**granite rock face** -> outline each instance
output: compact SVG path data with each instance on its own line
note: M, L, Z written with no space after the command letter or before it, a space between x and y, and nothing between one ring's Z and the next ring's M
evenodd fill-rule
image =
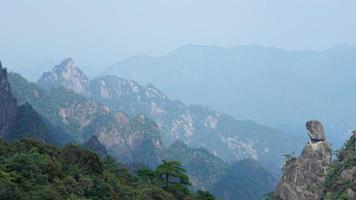
M329 143L325 139L323 125L317 121L308 121L306 124L306 128L310 131L309 135L311 140L308 143L304 148L299 158L292 158L288 160L283 168L283 176L277 188L276 194L279 200L312 200L319 199L321 192L321 185L325 178L328 172L328 170L331 164L331 149Z
M10 85L7 78L7 70L2 68L2 65L0 61L0 137L5 138L7 138L9 134L11 129L15 126L16 122L17 110L17 102L13 95L12 94L11 90Z
M59 88L61 87L73 90L75 92L82 95L86 95L89 85L89 80L86 76L80 69L75 66L75 62L70 58L66 58L58 65L57 65L49 72L44 73L38 81L38 85L47 90L54 88Z

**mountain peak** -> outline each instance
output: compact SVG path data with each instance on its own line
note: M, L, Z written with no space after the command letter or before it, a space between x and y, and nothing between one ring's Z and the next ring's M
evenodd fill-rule
M71 58L66 58L62 60L60 64L55 66L52 70L51 72L58 73L56 74L61 73L69 78L72 76L79 76L84 78L87 79L86 75L77 67L73 59Z
M72 58L65 58L49 72L45 72L37 82L40 86L47 90L49 90L53 88L57 88L61 87L72 90L77 93L82 95L88 93L89 81L88 77L78 68Z
M75 68L75 63L73 59L69 57L68 58L64 58L61 62L59 66L62 66L71 68Z

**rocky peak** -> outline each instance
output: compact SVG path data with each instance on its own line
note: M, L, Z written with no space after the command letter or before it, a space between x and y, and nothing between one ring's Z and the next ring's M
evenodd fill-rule
M50 72L45 72L37 82L41 87L47 90L54 88L64 87L64 88L72 90L77 93L83 95L87 95L89 90L89 79L80 69L76 67L74 60L71 58L67 58L62 60L60 64L55 66Z
M7 137L11 129L15 126L16 122L17 110L17 102L15 98L12 94L10 85L7 78L7 70L2 67L1 60L0 62L0 137L4 138Z
M289 158L283 168L283 176L276 191L278 199L283 200L310 200L319 199L321 192L321 184L324 180L331 164L331 149L329 144L325 138L323 125L319 121L314 120L306 122L306 128L309 132L310 141L304 148L299 158Z

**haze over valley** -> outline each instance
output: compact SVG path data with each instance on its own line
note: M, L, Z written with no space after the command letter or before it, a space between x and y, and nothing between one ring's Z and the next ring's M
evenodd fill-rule
M1 2L0 25L0 200L233 200L356 200L356 91L356 2L351 0L339 1L317 0L269 0L225 0L217 1L197 0L163 1L115 0L99 1L71 0L53 1L26 1L15 0Z

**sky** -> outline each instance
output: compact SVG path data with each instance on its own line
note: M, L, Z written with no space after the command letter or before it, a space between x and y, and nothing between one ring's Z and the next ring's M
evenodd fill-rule
M14 71L22 73L26 77L32 80L36 79L43 70L48 70L56 63L66 57L71 57L75 59L78 66L91 75L98 73L104 68L112 64L137 53L144 53L155 56L162 55L182 45L189 44L228 46L251 44L276 47L293 50L320 49L325 49L334 45L341 44L356 46L356 0L174 0L63 0L59 1L37 0L0 0L0 58L5 66Z

